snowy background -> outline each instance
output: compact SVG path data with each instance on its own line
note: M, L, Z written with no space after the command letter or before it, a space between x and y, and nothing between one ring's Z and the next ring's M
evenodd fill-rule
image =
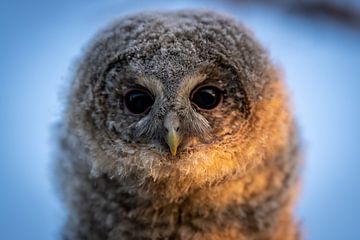
M57 239L58 230L64 218L64 212L53 188L50 169L52 145L50 127L59 119L61 110L61 91L68 82L72 64L81 53L83 47L95 32L111 20L124 14L144 9L172 9L198 7L223 11L231 14L251 28L262 44L268 48L274 61L284 70L304 139L306 162L303 174L303 189L295 212L303 222L306 240L360 239L360 106L360 30L327 18L303 17L277 7L256 5L240 5L232 1L154 1L86 0L41 1L0 0L0 188L0 240L46 240ZM360 9L360 1L335 1L341 4L353 3L353 9Z

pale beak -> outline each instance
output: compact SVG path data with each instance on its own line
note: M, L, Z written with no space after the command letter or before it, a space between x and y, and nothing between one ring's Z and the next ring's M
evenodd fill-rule
M164 136L165 140L169 147L171 153L174 157L176 155L178 147L181 141L181 136L179 132L180 125L180 121L178 116L174 111L170 111L165 117L164 122L164 127L166 130L166 136Z
M171 154L174 156L176 155L178 146L179 146L180 140L179 135L172 126L168 131L166 138L166 141L170 149Z

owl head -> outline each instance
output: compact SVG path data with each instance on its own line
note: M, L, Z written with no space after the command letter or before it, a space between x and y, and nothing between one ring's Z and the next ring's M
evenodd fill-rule
M211 12L182 10L174 12L145 12L120 19L99 33L91 43L80 61L72 84L67 111L67 130L79 144L79 157L87 160L94 176L104 175L112 178L117 177L148 191L155 190L159 194L174 200L198 188L214 185L225 179L238 177L265 161L271 161L288 141L291 118L289 114L282 83L275 68L271 63L266 52L259 45L248 30L231 18Z

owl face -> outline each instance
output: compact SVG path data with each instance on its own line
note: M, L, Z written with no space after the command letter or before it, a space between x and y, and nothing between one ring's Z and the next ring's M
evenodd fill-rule
M120 64L110 69L106 74L105 95L103 101L107 106L104 112L110 135L113 140L119 138L128 144L147 146L155 146L156 151L169 158L176 158L195 150L201 145L215 144L222 141L225 137L236 134L248 115L248 103L241 83L230 69L223 68L214 63L203 64L196 69L174 79L168 80L171 76L164 78L154 75L147 75L132 68L128 65ZM164 68L168 67L164 64Z
M163 184L164 194L174 197L188 191L246 173L248 169L256 166L266 159L271 159L286 143L291 125L282 84L275 69L268 59L265 51L259 46L246 29L231 19L209 12L186 11L159 13L144 13L122 19L100 33L91 45L80 64L73 84L68 113L68 124L76 138L84 148L83 153L95 173L121 177L132 177L136 186L143 184Z

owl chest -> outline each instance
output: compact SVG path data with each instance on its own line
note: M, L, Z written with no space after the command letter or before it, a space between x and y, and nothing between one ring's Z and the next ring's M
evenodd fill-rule
M228 183L215 189L204 191L199 191L176 203L160 202L146 196L142 196L136 193L132 194L128 192L119 190L109 191L113 193L102 196L107 198L101 202L107 202L102 209L103 214L107 216L107 221L98 224L105 224L107 229L108 239L187 239L246 239L247 232L257 232L270 227L271 223L274 218L274 210L269 207L272 203L275 207L278 205L275 200L271 203L261 202L261 196L248 205L240 194L233 189L241 188L240 184L236 187Z

